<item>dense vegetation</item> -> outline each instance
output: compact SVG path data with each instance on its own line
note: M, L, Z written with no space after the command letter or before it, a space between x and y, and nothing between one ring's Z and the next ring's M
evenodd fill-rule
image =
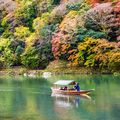
M119 70L120 66L120 2L117 2L117 0L106 1L100 0L41 0L14 0L16 6L14 10L10 11L4 7L0 9L0 68L10 67L15 66L24 66L28 68L37 69L42 69L47 67L50 62L56 60L60 60L67 61L67 66L72 67L72 66L83 67L89 67L95 69L100 69Z

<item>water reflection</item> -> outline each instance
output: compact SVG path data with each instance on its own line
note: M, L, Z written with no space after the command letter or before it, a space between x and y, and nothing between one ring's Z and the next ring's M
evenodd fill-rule
M53 76L49 79L37 78L30 78L26 77L20 78L0 78L0 120L119 120L120 116L119 111L120 113L120 86L119 88L120 82L120 78L119 76L115 77L110 75L102 76L98 76L92 75L94 76L81 75L83 76L77 75L66 75L62 76L60 75L58 76ZM79 82L81 86L82 89L86 89L95 88L95 92L91 96L71 96L51 95L51 91L50 88L55 81L59 80L60 79L74 79L74 80Z
M90 96L86 95L75 96L69 95L55 94L52 93L51 96L52 97L54 98L54 102L55 106L59 107L68 108L66 107L70 108L68 107L74 107L78 108L81 102L83 102L88 101L86 102L90 101L88 102L92 101L92 98Z

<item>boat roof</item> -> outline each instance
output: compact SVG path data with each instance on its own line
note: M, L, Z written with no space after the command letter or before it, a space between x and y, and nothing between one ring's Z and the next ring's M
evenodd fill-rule
M76 81L73 80L60 80L54 83L56 85L70 85Z

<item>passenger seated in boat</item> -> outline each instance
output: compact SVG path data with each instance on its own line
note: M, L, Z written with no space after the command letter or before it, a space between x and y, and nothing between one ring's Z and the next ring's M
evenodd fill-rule
M67 90L67 86L63 87L65 88L61 87L60 90Z
M80 91L80 88L79 83L76 83L76 85L74 87L75 90Z
M64 90L67 90L67 86L66 87L65 85Z

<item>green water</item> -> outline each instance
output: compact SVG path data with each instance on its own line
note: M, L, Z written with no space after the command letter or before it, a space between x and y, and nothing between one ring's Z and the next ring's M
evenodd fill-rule
M0 80L0 120L120 120L120 76L104 75L101 76L99 75L58 75L57 76L53 76L47 79L39 78L13 77L1 77ZM66 96L51 96L51 92L50 87L51 87L53 82L54 82L60 79L73 79L79 82L80 83L81 89L89 89L94 88L95 92L91 95L91 99L81 97L77 96L74 97L70 96L64 97Z

